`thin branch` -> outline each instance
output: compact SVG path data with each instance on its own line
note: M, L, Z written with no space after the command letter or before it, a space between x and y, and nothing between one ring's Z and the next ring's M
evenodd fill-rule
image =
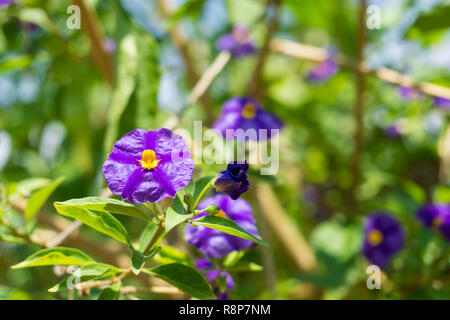
M73 0L74 4L80 7L82 18L81 16L82 29L90 40L92 52L92 56L98 67L102 75L111 87L114 85L114 72L111 57L105 49L106 38L105 37L100 23L95 11L90 8L86 4L84 0Z
M76 220L69 226L61 232L53 239L52 240L47 242L45 246L48 248L52 248L57 247L62 244L65 240L80 228L82 224L82 222L78 220Z
M357 210L358 206L358 188L361 178L362 154L363 150L364 138L363 120L364 108L365 80L365 75L361 68L357 68L355 73L356 97L354 108L354 119L356 126L354 134L354 152L353 152L351 165L352 171L352 177L350 193L352 202ZM362 66L364 57L364 50L366 43L366 24L365 24L367 4L367 0L360 0L359 16L359 20L357 44L357 64Z
M341 54L337 54L337 61L340 65L353 71L358 70L362 71L362 73L375 76L386 82L396 85L403 85L413 87L418 89L424 93L431 96L438 96L450 99L450 88L445 87L427 82L423 82L416 85L410 77L397 71L388 68L372 69L368 67L367 63L363 62L359 64L346 57ZM330 56L326 49L306 44L298 43L293 41L282 39L275 39L271 41L270 49L274 52L280 53L292 57L317 62L321 62L325 60Z
M262 97L263 88L263 81L262 76L266 60L269 55L270 51L270 46L271 40L276 32L278 28L279 24L280 14L281 5L279 1L269 2L266 10L269 10L272 5L274 6L274 15L271 20L267 31L265 39L264 44L261 50L254 70L251 79L248 90L249 95L259 101Z
M259 206L271 229L281 242L294 263L301 269L305 271L312 271L318 266L314 252L296 227L295 224L284 211L276 196L269 185L263 182L260 182L254 186Z

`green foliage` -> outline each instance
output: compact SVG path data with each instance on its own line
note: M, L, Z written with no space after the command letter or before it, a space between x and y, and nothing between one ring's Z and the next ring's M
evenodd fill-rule
M40 266L63 265L70 265L83 266L95 262L87 255L81 251L77 249L61 247L56 247L58 248L44 249L39 251L33 254L27 258L23 261L11 267L11 268L16 269L32 267Z
M155 247L157 248L152 248L148 254L144 254L139 251L135 250L132 250L131 265L131 269L134 274L137 275L139 274L146 263L151 259L159 252L160 248L161 247Z
M221 231L226 233L232 235L248 240L252 241L261 245L267 245L266 243L240 227L233 221L229 219L216 216L207 215L195 220L191 220L192 225L197 226L195 225L200 225L204 226Z
M109 213L105 212L89 210L79 206L67 206L63 204L55 203L55 207L58 213L64 216L70 217L78 220L89 226L94 229L115 239L125 244L130 244L130 240L127 232L123 225L114 216Z
M35 215L39 211L46 201L55 190L66 178L62 177L53 182L41 188L37 191L32 194L28 200L25 210L25 216L27 220L31 220Z
M146 272L167 282L193 297L200 299L214 299L215 297L210 287L198 271L182 264L176 263L163 265L152 269L145 270Z

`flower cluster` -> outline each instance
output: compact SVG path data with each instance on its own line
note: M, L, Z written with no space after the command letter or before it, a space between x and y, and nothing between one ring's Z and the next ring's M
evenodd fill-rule
M248 31L245 27L241 26L235 26L231 34L226 34L220 37L217 43L218 50L231 52L234 57L244 57L253 54L256 50L254 44L250 41Z
M425 227L430 228L435 228L440 231L443 236L446 240L450 242L450 204L438 204L428 203L419 208L417 212L417 217Z
M369 215L366 220L364 228L365 234L362 250L363 255L373 264L377 265L381 268L385 268L389 264L390 258L404 247L404 234L397 220L395 219L389 214L385 212L380 212Z

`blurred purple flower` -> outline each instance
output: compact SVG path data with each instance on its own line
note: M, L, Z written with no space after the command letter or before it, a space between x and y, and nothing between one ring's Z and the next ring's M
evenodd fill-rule
M396 220L388 214L383 212L380 212L369 215L366 219L364 228L365 232L365 236L362 249L362 253L371 263L383 268L389 264L390 258L404 247L404 235L400 225Z
M116 42L115 40L111 38L107 38L104 42L103 46L104 46L105 51L111 55L115 53L116 49Z
M233 277L229 273L225 271L221 271L221 269L213 264L209 259L205 258L200 258L195 261L195 266L199 269L206 275L206 279L209 283L214 284L216 283L218 278L221 277L225 278L226 290L233 290L235 287L235 283ZM227 300L229 299L228 295L226 291L217 294L217 300Z
M387 137L392 138L397 138L402 136L403 134L403 132L399 124L392 124L384 129L384 132Z
M442 97L435 96L434 99L434 103L438 108L445 109L450 109L450 99Z
M245 163L232 162L228 165L226 170L220 172L219 176L215 182L214 185L217 191L225 193L229 196L234 200L238 199L241 195L250 189L250 185L248 179L248 174L247 174L249 167L248 163L245 160Z
M324 81L328 79L337 73L339 69L339 67L337 63L333 57L329 57L324 61L315 66L308 74L307 76L307 80L314 83L316 82L320 82Z
M425 227L430 228L437 228L443 235L447 241L450 241L450 204L436 203L428 203L419 208L417 212L417 217Z
M225 137L227 137L227 129L234 130L241 129L245 131L250 129L254 130L253 134L246 135L244 139L257 140L262 140L269 139L283 127L283 124L281 120L273 114L265 111L257 101L252 98L244 97L235 97L224 103L221 116L214 124L213 127L221 133ZM236 137L241 140L244 137Z
M253 245L252 241L247 240L224 233L220 231L203 226L196 226L188 225L185 230L185 236L188 243L196 247L200 252L209 257L214 258L221 258L227 255L233 251L237 251L247 249ZM257 237L258 233L253 216L252 209L248 202L243 199L233 200L226 196L221 194L217 194L214 196L206 199L201 202L198 207L200 211L205 208L211 205L215 205L219 206L221 210L218 215L228 218L237 223L240 227ZM205 216L207 213L202 212L193 219L196 219ZM208 265L203 261L198 265L203 266Z
M14 0L0 0L0 6L3 6L11 4Z
M121 195L123 199L136 203L157 202L167 197L174 197L177 191L187 186L191 179L195 164L182 137L167 129L162 128L154 131L148 131L141 129L134 130L124 136L114 144L113 151L103 165L103 172L110 190L115 194Z
M254 44L250 41L248 31L245 27L241 26L235 26L231 34L226 34L220 37L217 43L218 49L222 51L227 51L231 52L233 56L238 57L242 57L247 56L253 54L256 50Z
M420 90L407 86L403 85L399 85L398 88L398 93L400 97L404 100L412 100L421 98L423 94L422 93Z

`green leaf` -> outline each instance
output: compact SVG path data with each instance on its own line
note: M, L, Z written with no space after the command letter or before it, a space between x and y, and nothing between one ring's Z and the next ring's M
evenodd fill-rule
M3 58L0 62L0 73L2 73L13 70L19 70L28 68L32 61L32 60L31 56L27 55L13 55L15 56L10 56Z
M109 277L123 272L123 270L117 268L111 265L100 263L94 263L90 264L87 264L76 270L71 274L67 276L59 283L47 291L52 292L57 292L65 290L70 289L76 288L76 285L86 281L99 279Z
M442 185L438 185L434 188L433 193L433 201L439 203L450 203L450 187L448 186Z
M119 200L106 198L94 197L88 197L79 199L74 199L64 202L56 202L55 205L62 206L78 207L83 208L88 210L92 210L100 212L105 212L115 214L119 214L138 218L149 221L152 221L150 217L144 211L133 205Z
M156 247L151 250L149 254L145 255L139 251L132 249L131 265L131 269L134 274L137 275L139 274L146 263L157 254L160 249L160 247Z
M202 299L214 299L215 296L208 283L204 279L200 273L194 269L185 265L176 263L164 265L144 271L150 274L161 279L178 288L182 291L195 298Z
M201 192L211 181L215 177L209 176L208 177L204 177L199 179L195 182L194 193L194 202L196 201Z
M146 249L154 235L155 235L159 227L156 225L152 223L148 223L148 224L144 230L142 231L139 242L139 247L142 252Z
M178 263L190 266L194 266L191 260L187 254L172 246L165 245L167 246L162 246L160 251L155 255L154 260L159 263L162 264Z
M159 63L160 53L158 43L147 31L139 29L135 32L136 36L139 55L138 56L138 83L136 91L137 100L136 121L137 127L149 127L157 113L158 107L158 95L160 79L160 73Z
M121 117L125 110L136 85L136 79L138 67L138 51L135 37L132 35L128 35L120 42L119 49L118 67L117 82L111 100L112 102L109 113L108 125L106 130L104 142L104 150L105 154L109 153L118 135Z
M61 205L58 203L54 203L55 207L58 213L64 216L70 217L78 220L89 226L94 229L107 235L121 242L130 245L130 240L126 230L122 224L115 217L110 214L106 212L94 211L88 210L81 207L75 206L69 206Z
M27 221L31 220L41 208L50 196L56 189L65 179L65 177L61 177L53 182L43 187L37 191L33 193L27 202L25 210L25 216Z
M229 219L221 217L208 215L197 219L189 221L194 225L201 225L224 232L225 233L245 239L250 240L261 245L267 245L265 242L243 229L233 221Z
M438 6L432 11L424 14L419 17L415 22L412 27L418 28L423 31L431 31L441 29L445 29L450 27L450 22L449 18L450 14L450 6Z
M116 282L118 283L115 283L109 287L104 289L100 294L98 298L98 300L117 300L120 298L121 290L121 286L122 286L121 282Z
M201 11L206 0L186 0L171 16L169 22L169 26L170 28L174 26L174 24L178 22L179 20L188 16L195 16L199 15Z
M242 261L240 261L232 267L228 268L227 267L227 271L236 272L256 272L264 270L262 266L252 262Z
M177 194L172 203L170 207L167 209L166 214L166 218L165 231L168 232L176 226L186 221L192 217L193 217L193 214L187 214L185 213L185 209L183 203L178 194Z
M12 14L22 21L32 23L37 25L43 29L49 32L54 33L58 33L59 31L56 25L52 21L49 17L45 10L40 8L20 8L20 10L14 10Z
M50 249L44 249L37 252L27 258L23 261L11 267L11 268L15 269L33 267L39 266L62 265L70 265L83 266L87 264L95 262L94 260L80 250L71 248L61 247L57 247Z

